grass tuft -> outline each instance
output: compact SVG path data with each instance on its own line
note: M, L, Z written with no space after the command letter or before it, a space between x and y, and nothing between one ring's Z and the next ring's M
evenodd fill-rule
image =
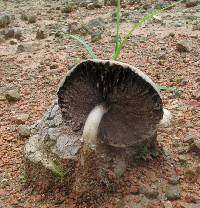
M63 170L59 163L57 163L59 162L55 160L51 160L50 163L52 168L52 172L53 172L55 176L59 177L61 180L62 183L66 174Z
M77 41L86 49L88 53L91 57L93 59L98 59L97 55L95 53L90 45L82 38L78 36L74 35L65 35L65 37L69 39L73 39Z
M145 16L136 24L134 24L123 38L120 37L121 16L121 1L119 0L115 0L117 1L116 12L116 32L115 47L112 57L113 60L117 60L119 58L121 51L127 43L130 37L131 37L135 30L136 30L142 27L147 23L151 21L155 16L159 15L165 11L173 8L178 4L184 0L180 0L165 7L160 9L156 9L151 12ZM80 37L75 35L70 35L68 34L64 36L67 38L73 39L77 41L85 48L92 59L98 59L97 55L95 53L92 48L84 39Z

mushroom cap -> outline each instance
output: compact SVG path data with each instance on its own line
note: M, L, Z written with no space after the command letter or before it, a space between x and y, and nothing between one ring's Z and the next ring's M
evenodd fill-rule
M108 107L108 111L104 116L100 124L99 131L102 139L109 145L119 147L124 147L138 145L153 136L157 129L157 125L163 117L163 107L160 93L155 84L147 75L138 69L130 65L115 61L105 60L86 60L77 65L67 72L66 76L61 83L58 92L58 103L61 109L62 115L66 125L68 125L75 131L82 130L85 122L90 111L97 105L102 103Z

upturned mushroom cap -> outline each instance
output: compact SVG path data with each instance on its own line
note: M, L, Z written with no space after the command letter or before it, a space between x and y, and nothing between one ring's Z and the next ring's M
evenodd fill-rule
M103 103L107 105L108 111L101 121L99 131L106 144L118 147L124 147L138 145L153 136L157 129L157 125L163 117L163 109L162 100L159 91L154 83L147 75L136 68L120 62L105 60L86 60L71 69L62 82L58 91L58 103L60 107L64 121L75 131L81 131L89 113L96 105Z

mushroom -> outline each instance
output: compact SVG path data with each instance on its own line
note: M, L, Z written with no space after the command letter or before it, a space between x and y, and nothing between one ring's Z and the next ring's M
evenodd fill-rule
M84 135L82 135L84 142L90 144L91 148L95 148L97 136L100 135L101 141L110 146L118 147L130 147L142 144L150 139L156 133L158 126L162 126L166 127L170 122L171 114L165 109L163 109L163 105L160 93L154 82L144 73L138 69L130 65L115 61L105 60L86 60L71 69L62 82L58 91L58 103L61 109L62 115L66 125L70 126L75 131L82 131Z

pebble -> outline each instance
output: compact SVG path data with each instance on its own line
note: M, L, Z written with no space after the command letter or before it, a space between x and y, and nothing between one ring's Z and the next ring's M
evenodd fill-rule
M70 1L68 1L65 5L63 9L60 11L63 13L69 13L73 11L77 8L77 6L74 2Z
M179 52L189 52L191 49L192 45L190 41L186 40L182 40L182 41L177 42L176 47Z
M175 176L170 177L168 181L169 184L173 185L177 185L179 182L179 178L178 177L174 175Z
M200 23L198 23L198 24L193 26L192 30L195 31L200 31Z
M4 36L0 34L0 44L4 42L5 41Z
M180 196L180 191L178 187L179 186L174 185L170 185L167 190L165 194L165 195L168 200L173 201L179 199L180 199L181 195Z
M190 149L192 151L196 153L200 156L200 138L196 138L198 139L195 139L193 143L191 144Z
M0 16L0 28L2 28L6 27L10 24L11 20L11 17L7 14L3 14L1 15Z
M183 140L184 143L192 144L194 141L195 137L190 133L188 133Z
M99 41L102 37L101 38L101 33L92 33L91 36L91 42L95 42Z
M38 29L36 33L36 39L42 39L46 38L46 35L44 30L42 29Z
M187 0L186 3L186 7L188 8L192 7L197 6L200 2L199 0Z
M23 114L19 114L14 117L16 118L14 118L16 123L19 124L24 124L28 119L30 115L25 113L21 113Z
M24 13L22 13L21 16L21 20L26 21L28 21L28 15Z
M159 193L157 190L150 188L148 188L144 186L142 186L142 188L141 186L139 191L142 195L143 193L147 198L152 199L156 199L158 197Z
M29 24L34 23L36 23L37 19L38 18L34 15L30 15L29 17L28 15L28 22Z
M20 124L22 125L20 125L17 127L17 131L20 137L22 137L26 138L30 136L31 130L30 132L30 127L26 125Z
M12 89L10 89L5 92L5 96L8 101L16 101L20 100L20 97L19 90L16 88Z
M11 39L9 43L11 44L9 45L16 45L17 44L17 40L13 39Z
M197 90L192 93L193 98L194 98L199 101L200 99L200 90Z
M11 28L7 30L6 30L4 35L6 39L14 38L20 40L22 36L22 32L21 29L17 28Z

